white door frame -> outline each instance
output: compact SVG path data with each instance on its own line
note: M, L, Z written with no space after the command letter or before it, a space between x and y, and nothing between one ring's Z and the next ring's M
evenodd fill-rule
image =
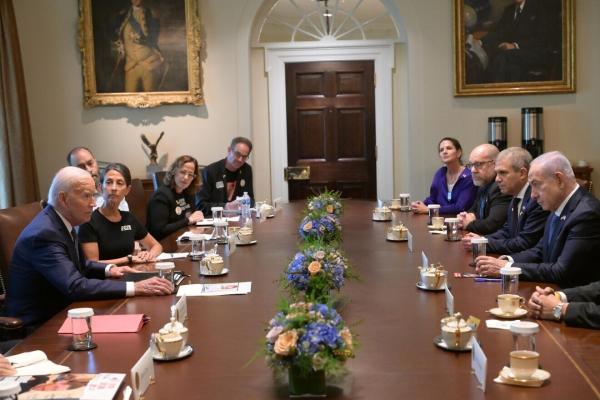
M268 76L271 169L271 194L273 199L279 198L288 203L288 185L284 178L283 170L287 165L287 132L285 70L285 63L294 62L341 61L358 60L374 60L375 84L375 104L377 195L380 199L393 199L393 123L392 100L392 70L394 66L394 41L337 41L329 44L323 41L303 43L275 43L265 45L265 70Z

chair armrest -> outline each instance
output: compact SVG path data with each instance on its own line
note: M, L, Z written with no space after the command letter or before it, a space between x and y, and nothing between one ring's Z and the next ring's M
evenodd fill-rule
M17 330L22 328L23 327L23 323L21 319L17 318L9 317L0 317L0 330L11 331Z

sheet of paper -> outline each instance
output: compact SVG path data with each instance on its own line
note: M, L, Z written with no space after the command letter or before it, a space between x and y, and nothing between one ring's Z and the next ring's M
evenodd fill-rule
M504 320L488 319L490 320L486 320L486 327L490 329L495 329L510 330L510 325L515 322L519 322L521 320Z
M144 314L119 314L115 315L98 315L92 317L92 333L129 333L138 332L143 324ZM72 326L71 319L67 317L58 332L60 334L72 334Z
M162 261L174 259L178 259L187 257L189 253L187 252L183 252L167 253L163 252L157 257L157 261Z
M70 371L69 367L56 364L48 359L46 355L43 351L37 350L35 351L27 352L7 357L7 358L16 369L16 376L29 376L44 375L65 373Z
M211 238L212 234L200 234L194 233L190 231L186 231L188 232L185 232L176 239L178 241L186 240L190 240L190 236L193 235L197 237L198 237L199 240L202 240L202 237L204 237L204 240L208 240Z
M98 400L113 399L125 377L125 374L117 373L100 373L95 377L86 385L84 393L81 400Z
M206 284L199 284L181 285L177 293L179 297L184 295L189 297L194 296L217 296L250 294L252 282L234 282L232 283Z
M471 360L471 368L479 384L478 386L484 393L486 386L487 364L487 358L485 354L477 341L472 336L471 341L472 345Z

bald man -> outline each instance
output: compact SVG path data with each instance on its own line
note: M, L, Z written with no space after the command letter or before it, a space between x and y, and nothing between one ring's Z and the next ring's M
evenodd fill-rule
M173 287L168 280L156 277L138 282L126 282L107 279L122 277L124 272L136 272L128 267L123 267L86 260L77 239L75 227L90 220L94 205L95 183L89 172L76 167L64 167L55 175L49 190L47 207L39 213L23 231L17 240L13 253L10 266L10 278L6 303L8 316L21 318L27 329L31 330L65 308L74 301L104 299L138 295L164 295L172 293Z
M483 144L474 148L469 157L469 162L467 166L471 170L473 182L478 189L474 203L468 211L458 214L460 228L479 235L485 235L493 233L502 228L507 218L507 211L511 200L511 196L502 193L495 181L496 173L494 168L496 158L499 152L496 146L489 144Z
M541 155L532 162L528 177L532 189L531 197L537 201L544 210L550 211L545 227L543 236L534 247L524 251L502 257L498 259L487 256L477 257L476 272L486 276L498 276L500 268L512 264L522 269L521 279L528 280L555 283L563 287L570 287L587 284L600 279L600 268L596 263L600 241L600 202L593 196L577 184L570 162L562 153L556 151Z

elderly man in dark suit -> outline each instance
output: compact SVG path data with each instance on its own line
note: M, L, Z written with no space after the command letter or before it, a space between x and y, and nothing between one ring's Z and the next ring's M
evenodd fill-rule
M467 167L471 169L473 182L478 189L474 203L468 211L458 214L459 224L461 228L479 235L486 235L495 232L502 227L507 218L506 214L508 206L511 200L511 196L502 194L495 181L496 175L494 168L495 161L499 152L496 146L489 144L483 144L474 148L470 154Z
M587 285L558 291L548 287L543 289L537 286L529 301L528 306L531 316L535 318L559 321L563 321L568 325L589 328L600 329L600 280Z
M545 223L548 215L548 211L543 210L537 202L531 198L531 187L528 182L528 174L532 156L528 151L520 147L511 147L499 153L495 163L496 181L500 191L504 194L513 196L507 214L507 221L501 229L487 236L488 242L488 251L494 253L509 254L522 251L534 246L543 235ZM462 242L466 250L471 250L471 239L481 237L471 232L463 236Z
M95 203L95 182L87 171L71 166L62 169L54 176L48 195L48 206L38 214L19 236L15 246L10 265L10 277L6 305L8 315L21 318L26 326L31 329L42 323L74 301L113 298L137 295L163 295L170 294L173 288L171 283L165 279L156 277L137 282L124 282L104 278L120 277L125 272L136 272L128 267L118 267L112 264L86 261L78 241L75 227L90 220Z
M490 82L517 82L531 80L527 75L528 71L544 66L548 54L547 39L548 33L547 2L536 0L514 0L514 2L506 7L494 30L482 39L483 47L489 56L488 77Z
M600 269L595 264L594 260L600 247L600 202L577 184L571 165L564 155L556 151L541 155L532 162L529 174L529 181L532 188L531 196L538 202L543 209L551 211L546 223L543 236L535 246L527 250L497 259L489 256L477 257L476 272L486 276L498 276L500 268L511 264L522 269L522 278L526 280L550 282L566 287L583 285L600 279Z

